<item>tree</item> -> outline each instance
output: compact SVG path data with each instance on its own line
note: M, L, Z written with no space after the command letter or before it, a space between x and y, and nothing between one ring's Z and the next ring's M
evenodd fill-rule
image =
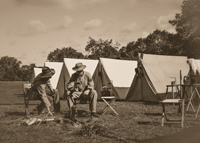
M70 47L65 48L65 47L61 49L58 49L58 48L52 52L49 53L47 59L48 60L51 62L63 62L64 58L78 58L76 59L84 58L84 55L80 52L76 52L78 51Z
M0 69L2 75L4 75L0 77L3 78L0 80L6 80L15 81L21 79L19 78L20 76L20 69L21 61L18 61L16 58L12 57L5 56L1 58L0 61Z
M129 42L126 47L122 47L119 51L120 52L120 56L122 59L126 59L137 60L137 58L138 52L143 53L149 54L168 55L181 55L181 51L177 45L178 42L180 42L180 38L176 35L170 33L166 31L164 31L156 30L151 33L145 38L139 38L137 41Z
M22 65L21 70L20 69L21 75L20 73L21 76L20 77L22 81L30 81L32 77L33 73L34 66L35 67L37 66L33 63L29 65Z
M182 7L181 12L182 13L176 14L176 15L174 20L169 21L172 25L176 27L177 34L181 39L181 43L180 41L179 46L183 52L183 54L193 58L200 58L200 1L198 0L184 0L181 7Z
M96 41L96 40L90 37L89 38L89 42L87 42L87 44L85 48L85 50L89 53L88 58L93 59L98 59L99 57L108 58L117 58L119 57L118 46L119 48L119 43L113 43L113 42L112 38L111 40L104 40L100 39Z
M157 30L155 30L155 31L147 36L144 40L145 46L144 45L142 51L145 53L151 54L166 55L178 55L176 48L178 48L174 45L175 43L174 38L174 34L172 34L164 30L163 31Z

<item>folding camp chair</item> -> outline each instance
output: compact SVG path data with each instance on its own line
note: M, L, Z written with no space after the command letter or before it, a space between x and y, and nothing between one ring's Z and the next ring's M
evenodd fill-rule
M102 111L101 113L102 115L107 111L108 107L117 115L119 114L113 109L114 108L110 105L116 100L116 97L115 96L111 96L109 97L101 97L101 98L107 105ZM108 103L107 100L110 100Z
M69 116L72 120L72 121L76 122L77 120L77 113L78 111L77 106L77 101L80 101L78 103L81 104L85 104L89 103L87 102L90 98L88 95L88 98L85 98L81 97L72 99L72 96L69 96L70 99L71 97L71 101L72 101L74 105L73 106L69 112L70 113Z
M31 83L23 83L22 86L24 95L25 109L25 113L27 117L29 113L28 108L29 101L29 97L26 96L27 91L30 90L31 86Z
M102 115L106 113L105 112L108 110L108 106L117 116L118 114L111 105L116 99L116 97L115 96L111 96L112 87L110 83L108 83L108 86L102 91L101 92L102 96L101 94L101 99L107 104L104 108L101 113ZM111 87L108 87L109 86Z

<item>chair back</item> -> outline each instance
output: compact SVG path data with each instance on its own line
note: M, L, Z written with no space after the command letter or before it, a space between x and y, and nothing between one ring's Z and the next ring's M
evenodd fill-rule
M24 94L26 94L28 89L32 88L31 87L31 83L23 83L22 86L23 86L23 90Z

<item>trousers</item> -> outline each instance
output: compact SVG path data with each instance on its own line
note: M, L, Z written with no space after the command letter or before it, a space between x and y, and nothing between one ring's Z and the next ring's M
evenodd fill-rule
M94 112L94 113L96 112L97 100L98 95L96 91L97 90L91 90L91 93L90 91L87 95L87 93L83 91L84 92L76 92L74 93L82 97L83 98L88 98L89 100L89 108L90 112ZM67 99L69 110L71 111L72 106L73 108L74 102L74 97L69 97L73 94L71 92L67 92Z
M41 99L40 99L41 101L39 105L37 106L38 112L38 114L41 114L45 107L50 107L52 103L54 107L54 112L60 112L60 100L59 93L57 89L54 89L55 92L51 96L47 95L46 97L39 95Z

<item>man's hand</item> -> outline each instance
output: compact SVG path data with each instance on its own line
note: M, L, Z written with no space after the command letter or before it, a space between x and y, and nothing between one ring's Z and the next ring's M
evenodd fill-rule
M92 91L88 89L84 91L84 95L90 95L88 94Z
M78 92L73 92L72 95L73 98L79 98L80 97L80 93Z
M55 89L54 90L53 88L52 93L55 93Z

